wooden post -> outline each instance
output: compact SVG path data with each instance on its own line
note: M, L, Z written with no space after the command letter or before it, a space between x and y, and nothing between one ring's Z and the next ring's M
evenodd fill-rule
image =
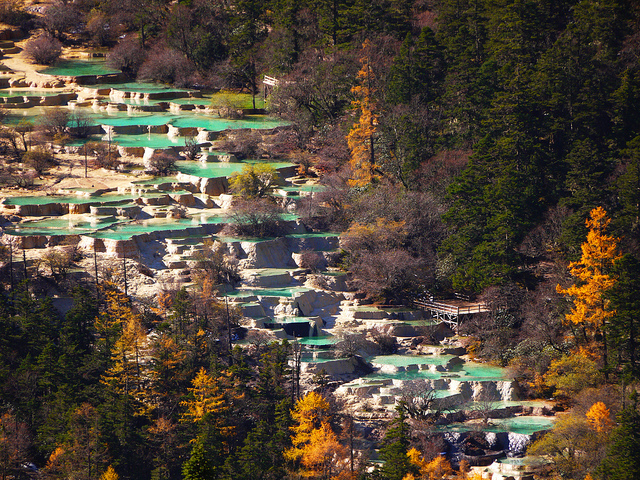
M12 244L13 244L12 240L9 241L10 259L10 282L12 294L13 295L14 286L13 265L13 257Z
M28 276L26 260L26 250L24 247L24 236L23 239L23 246L22 244L23 250L23 262L24 274L27 288L27 292L29 290L28 281Z
M126 256L126 251L124 248L124 244L123 246L123 260L124 280L124 292L126 297L128 296L127 281L127 275Z
M95 238L94 241L93 245L94 255L94 269L95 273L96 293L97 298L99 294L99 282L98 271L97 256Z
M234 364L233 363L232 348L232 337L230 323L230 319L228 302L228 298L225 290L225 297L224 295L225 300L226 314L226 320L228 332L228 337L230 360L230 365Z

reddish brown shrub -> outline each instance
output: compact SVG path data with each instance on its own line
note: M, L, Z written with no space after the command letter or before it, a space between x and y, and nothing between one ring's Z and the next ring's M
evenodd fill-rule
M120 70L128 75L135 76L146 57L146 53L136 38L128 37L118 43L107 55L107 63L110 67L115 68Z
M60 56L62 51L62 45L59 41L48 34L43 34L27 41L24 47L24 54L31 62L44 65L50 65L56 62Z
M184 55L177 51L166 47L166 45L158 44L150 53L146 60L141 66L138 72L138 79L144 81L160 82L165 83L174 84L178 86L188 86L195 72L195 66Z

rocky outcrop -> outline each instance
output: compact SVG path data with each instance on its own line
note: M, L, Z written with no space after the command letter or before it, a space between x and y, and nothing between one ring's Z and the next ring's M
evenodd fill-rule
M171 194L170 197L177 203L184 206L191 207L196 205L196 200L192 193L186 194Z
M26 249L39 248L43 248L47 246L49 242L49 237L41 235L28 235L30 236L13 235L4 233L0 238L2 238L2 243L6 245L10 244L17 248Z
M102 253L106 251L104 243L102 239L92 237L84 236L80 236L80 240L77 245L79 249L84 251L91 252L98 252Z
M121 258L125 257L130 258L134 258L138 256L140 252L137 242L133 239L126 240L112 239L103 239L106 254L117 258Z
M14 214L21 216L57 216L69 213L69 204L65 203L46 203L42 204L15 205Z
M192 175L188 175L183 173L179 173L175 176L179 182L189 183L194 185L196 191L207 195L216 196L226 193L228 191L229 185L226 177L210 178L205 178Z
M331 377L337 377L345 375L358 373L360 375L364 375L371 372L371 368L363 358L354 355L353 357L331 360L316 363L312 362L302 363L302 374L317 374L322 371Z
M280 287L289 285L294 280L289 272L284 272L276 274L266 275L249 271L243 273L243 284L250 287L267 288Z

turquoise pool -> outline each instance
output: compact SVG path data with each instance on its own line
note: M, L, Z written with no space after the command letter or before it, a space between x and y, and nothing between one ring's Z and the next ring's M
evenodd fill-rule
M91 59L64 59L60 60L55 64L40 71L39 73L50 75L67 76L102 75L120 73L120 71L108 66L104 58L93 58Z

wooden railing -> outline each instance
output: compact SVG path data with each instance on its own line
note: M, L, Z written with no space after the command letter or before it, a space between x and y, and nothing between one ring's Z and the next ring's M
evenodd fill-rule
M440 302L432 301L424 301L418 300L414 302L417 307L435 311L437 312L454 316L488 312L489 310L487 306L483 303L479 303L475 305L462 307Z

